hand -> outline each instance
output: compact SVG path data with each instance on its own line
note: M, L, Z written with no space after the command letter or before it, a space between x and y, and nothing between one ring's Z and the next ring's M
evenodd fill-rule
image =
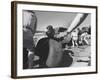
M61 42L64 43L69 43L71 39L71 34L69 34L65 36L63 41Z
M28 56L29 66L28 64L30 70L31 68L32 70L33 66L34 56L34 52L30 51L28 52Z

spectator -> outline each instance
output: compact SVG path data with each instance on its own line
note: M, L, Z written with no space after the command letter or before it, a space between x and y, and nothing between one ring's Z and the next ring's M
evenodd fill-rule
M33 37L35 32L37 23L37 19L35 13L33 11L27 10L23 10L23 69L32 68L33 63L32 59L33 60L32 54L33 56L34 54L34 50L35 46L33 41ZM31 58L30 56L31 54Z
M86 31L81 34L81 37L82 45L85 41L85 44L89 45L87 44L89 44L86 38L88 34Z
M72 46L75 47L75 45L78 46L77 39L78 41L78 31L74 30L71 34L72 40Z

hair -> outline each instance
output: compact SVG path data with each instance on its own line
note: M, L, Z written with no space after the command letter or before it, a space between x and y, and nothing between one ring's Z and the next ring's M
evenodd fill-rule
M47 26L47 29L53 29L53 27L54 26L51 25Z

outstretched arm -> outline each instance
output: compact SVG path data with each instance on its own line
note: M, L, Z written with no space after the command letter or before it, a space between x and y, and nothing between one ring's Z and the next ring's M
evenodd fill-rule
M58 38L63 37L70 33L80 25L85 19L88 15L87 13L79 13L79 15L78 13L72 22L67 31L64 32L59 34L60 35L55 36Z
M85 14L80 13L79 14L78 13L69 27L67 31L68 32L70 33L82 23L88 15L89 14L83 13Z

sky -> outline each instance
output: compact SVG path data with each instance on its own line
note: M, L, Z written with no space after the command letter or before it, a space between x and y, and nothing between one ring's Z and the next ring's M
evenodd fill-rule
M46 27L49 25L52 25L54 28L59 27L68 27L74 19L77 13L69 12L61 12L47 11L34 11L37 17L37 30L44 31L46 31ZM79 27L80 28L85 26L89 26L91 23L91 17L90 13L87 17Z

